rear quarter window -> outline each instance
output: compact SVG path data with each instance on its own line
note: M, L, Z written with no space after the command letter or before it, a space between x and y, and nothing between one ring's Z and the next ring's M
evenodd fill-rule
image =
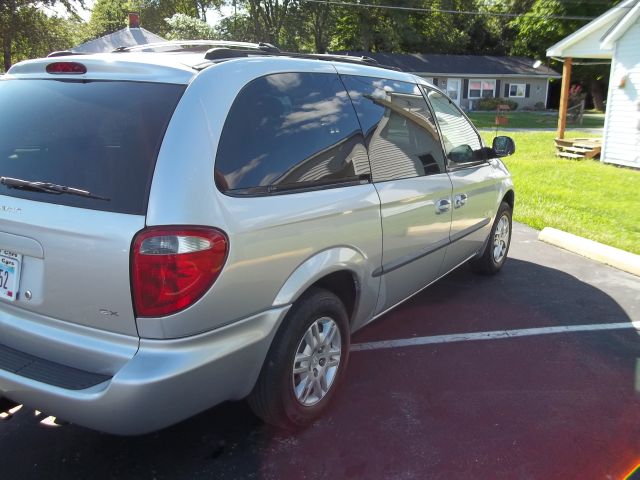
M358 182L361 176L370 175L370 168L361 130L351 102L337 74L311 73L279 73L255 79L245 86L234 101L224 125L216 158L215 169L216 184L221 191L230 194L264 194L319 187L337 186Z
M60 195L13 189L0 184L0 194L33 200L82 208L131 214L145 214L155 162L168 123L185 88L181 85L116 81L18 80L2 80L0 87L0 176L32 181L55 183L92 192L109 200L90 199L66 194Z

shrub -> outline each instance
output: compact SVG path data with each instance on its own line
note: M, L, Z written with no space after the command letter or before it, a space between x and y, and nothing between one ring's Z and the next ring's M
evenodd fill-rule
M540 111L545 110L545 103L540 101L538 102L536 102L535 106L534 104L534 108L536 111Z
M516 110L518 106L517 102L508 99L500 98L489 97L487 98L483 98L475 102L474 106L476 110L482 110L487 111L496 110L498 105L505 104L509 106L511 110Z
M165 22L168 24L170 29L167 35L168 40L212 39L216 38L214 30L209 24L197 18L191 17L185 14L177 13L169 18L165 18Z
M568 102L569 106L574 106L580 104L586 97L586 92L584 92L580 84L575 84L570 87L569 92L569 98Z

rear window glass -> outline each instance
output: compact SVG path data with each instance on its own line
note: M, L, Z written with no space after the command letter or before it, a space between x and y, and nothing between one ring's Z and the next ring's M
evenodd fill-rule
M111 81L19 80L0 80L0 176L40 182L49 182L87 191L110 200L93 199L69 194L52 194L12 188L0 184L0 194L32 200L89 209L131 214L145 214L153 169L166 127L185 87L181 85Z

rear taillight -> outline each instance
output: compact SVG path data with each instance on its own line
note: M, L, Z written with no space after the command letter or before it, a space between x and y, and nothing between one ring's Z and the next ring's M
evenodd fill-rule
M132 276L132 289L135 312L137 316L154 317L170 315L188 307L198 300L210 288L217 278L225 262L228 250L228 241L224 233L216 229L201 227L151 227L138 233L134 239L131 264Z

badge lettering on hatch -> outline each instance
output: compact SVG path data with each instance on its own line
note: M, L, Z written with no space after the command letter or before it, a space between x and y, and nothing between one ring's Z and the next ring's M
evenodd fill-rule
M118 317L118 312L113 311L106 309L99 309L99 313L106 316L113 316Z
M0 205L0 211L8 213L21 213L22 211L22 209L18 207L13 207L4 205Z

